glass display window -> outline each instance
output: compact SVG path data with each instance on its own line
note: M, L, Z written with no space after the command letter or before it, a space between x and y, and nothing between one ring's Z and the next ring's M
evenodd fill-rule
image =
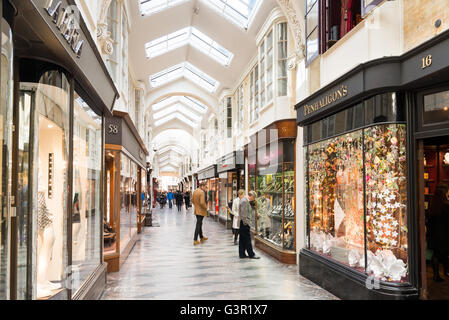
M1 67L0 110L0 141L2 145L0 149L0 193L2 196L2 202L0 208L0 300L4 300L9 298L10 252L10 214L8 205L11 187L11 176L12 132L12 125L13 103L12 99L13 95L13 45L11 28L6 20L2 18L1 38L2 42L1 53ZM20 247L24 242L22 237L23 235L21 232L18 241Z
M74 157L73 166L72 239L72 295L75 295L82 284L95 270L100 264L102 257L100 243L101 213L101 203L100 199L102 179L102 121L102 117L94 113L89 105L75 92L74 115L73 152Z
M138 198L137 194L138 190L137 164L130 159L125 154L121 153L121 168L120 195L120 250L124 249L131 239L137 232Z
M257 236L265 240L284 250L295 250L295 181L294 158L294 140L284 140L282 141L273 141L268 145L258 149L257 154L257 174L256 189L258 197L255 202Z
M328 138L306 146L306 184L308 223L308 247L316 253L383 281L394 282L408 282L408 274L407 182L406 125L402 123L386 123L390 121L397 121L399 113L394 94L386 94L366 100L363 108L352 107L354 119L365 119L363 123L349 125L362 128ZM345 122L352 121L347 110L331 117L337 120L340 114L346 115ZM312 127L317 127L316 123L307 128ZM308 136L313 140L314 134Z
M21 215L19 222L20 228L27 226L27 253L18 257L18 298L30 298L47 299L59 294L65 296L69 285L67 277L68 273L67 224L67 214L70 201L68 197L68 173L70 124L70 83L63 72L57 70L45 71L37 83L21 82L19 117L20 121L19 146L19 182Z

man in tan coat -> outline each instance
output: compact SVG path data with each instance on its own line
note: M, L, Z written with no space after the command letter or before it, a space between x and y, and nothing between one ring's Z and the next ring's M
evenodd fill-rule
M194 237L194 245L200 244L200 241L198 241L198 235L202 243L209 238L204 237L202 231L202 226L203 218L207 216L207 207L205 199L205 194L207 187L206 182L201 182L199 188L194 191L192 200L194 207L194 213L197 219Z

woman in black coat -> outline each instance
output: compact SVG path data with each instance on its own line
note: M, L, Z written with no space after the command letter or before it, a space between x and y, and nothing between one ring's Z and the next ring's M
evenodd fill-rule
M441 262L444 267L444 274L449 278L449 257L448 259L449 251L449 202L447 197L449 188L446 184L439 184L437 187L429 208L428 226L429 240L428 246L433 249L432 262L432 266L434 274L433 281L440 282L445 280L439 275L439 266Z

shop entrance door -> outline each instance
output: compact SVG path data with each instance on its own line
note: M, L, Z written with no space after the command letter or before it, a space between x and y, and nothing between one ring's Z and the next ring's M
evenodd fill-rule
M449 183L449 136L443 136L441 137L429 138L418 141L418 153L420 155L418 166L418 183L419 197L418 201L419 217L421 234L420 238L421 256L421 280L423 287L422 299L449 299Z

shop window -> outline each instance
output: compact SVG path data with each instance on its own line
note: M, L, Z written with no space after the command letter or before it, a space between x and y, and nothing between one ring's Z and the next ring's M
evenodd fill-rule
M89 105L75 92L73 147L74 160L73 167L73 195L72 238L73 242L72 249L72 295L75 295L77 291L90 274L92 274L99 265L101 260L101 248L99 243L102 213L100 200L101 196L102 172L102 117L95 114Z
M401 282L408 282L408 255L407 232L406 146L406 124L374 124L367 127L317 142L306 147L307 158L306 162L307 178L308 245L310 249L321 255L384 281Z
M18 152L18 177L20 194L18 198L20 210L19 215L19 233L22 237L21 246L27 250L19 252L18 297L22 299L47 299L59 294L61 298L66 299L66 286L68 271L67 222L68 207L71 201L68 196L69 153L70 121L70 84L65 74L57 70L44 72L37 82L20 82L19 116L20 122ZM32 70L36 64L24 62L22 72L26 74L28 68ZM22 73L21 81L27 77ZM34 220L38 223L35 225L30 222ZM37 273L36 278L29 276Z
M325 52L361 22L362 18L362 2L367 2L363 0L306 0L306 57L308 64L317 56Z
M11 189L10 179L11 173L12 135L13 93L13 52L12 31L7 21L2 18L1 39L1 45L2 49L0 58L1 60L0 117L0 141L1 145L0 152L0 193L2 196L2 201L0 205L0 300L4 300L9 298L9 274L10 252L9 248L10 240L10 230L9 193ZM24 229L21 225L18 241L19 250L26 248L25 243L22 238ZM27 189L21 184L19 193L22 191L26 193Z
M424 96L423 117L423 124L426 125L439 124L449 122L449 91L445 91L426 95Z

